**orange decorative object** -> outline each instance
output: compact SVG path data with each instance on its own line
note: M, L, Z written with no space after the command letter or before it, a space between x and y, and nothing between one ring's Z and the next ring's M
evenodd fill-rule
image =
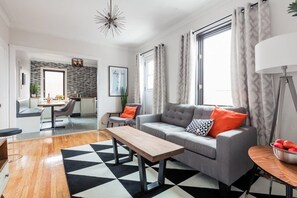
M214 119L214 123L211 130L209 134L210 136L215 137L219 134L226 131L234 129L239 128L246 118L247 116L247 114L238 113L233 111L228 110L217 107L216 106L210 117L212 119Z
M137 111L137 106L133 107L135 106L131 107L133 106L126 106L123 113L119 116L122 118L129 118L133 119L135 117L136 109Z

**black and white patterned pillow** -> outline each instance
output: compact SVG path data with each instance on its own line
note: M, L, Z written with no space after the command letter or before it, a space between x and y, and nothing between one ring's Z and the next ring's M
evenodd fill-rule
M199 136L206 136L209 132L211 129L213 125L214 121L213 119L193 119L191 123L187 126L186 131L192 133L193 133Z

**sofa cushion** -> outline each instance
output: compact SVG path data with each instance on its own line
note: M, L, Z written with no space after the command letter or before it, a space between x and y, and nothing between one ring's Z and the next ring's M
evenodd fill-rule
M180 126L185 128L189 125L192 120L194 111L194 106L192 105L176 104L168 103L165 108L163 113L161 117L161 121L166 123L175 125Z
M185 149L189 150L196 153L207 157L212 159L216 159L216 139L208 136L204 137L200 136L196 136L195 134L189 133L185 132L187 133L170 133L166 136L166 140L177 144L185 147Z
M44 108L29 108L25 109L25 107L23 110L17 113L17 117L30 117L41 116L41 115L44 110Z
M193 119L210 119L210 115L211 115L215 107L216 106L208 106L198 105L200 106L195 106L194 112ZM234 112L246 114L247 112L245 108L243 107L221 107L224 109L234 111ZM244 121L241 126L246 126L246 124Z
M214 123L214 120L212 119L193 119L191 123L187 126L186 131L194 134L200 136L206 136L208 134L212 127Z
M165 139L166 139L166 136L170 133L172 133L185 132L185 128L174 125L169 124L161 122L155 122L151 123L148 123L142 124L139 129L145 132L160 138Z
M215 107L215 108L212 114L211 113L211 118L215 121L213 126L209 133L209 135L215 138L217 135L223 132L239 128L245 120L247 116L247 114L238 113L233 111L228 110L217 107Z

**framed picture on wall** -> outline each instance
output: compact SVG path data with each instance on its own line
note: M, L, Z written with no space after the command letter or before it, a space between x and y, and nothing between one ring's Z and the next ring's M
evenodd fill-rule
M119 97L125 94L125 91L127 95L128 93L128 68L126 67L113 66L109 66L109 96L114 97Z

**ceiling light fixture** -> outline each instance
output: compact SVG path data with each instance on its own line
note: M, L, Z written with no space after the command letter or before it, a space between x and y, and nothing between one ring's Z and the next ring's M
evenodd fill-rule
M113 35L113 38L117 33L119 35L124 29L124 27L125 17L121 16L123 15L123 12L119 10L118 6L116 5L113 6L112 4L112 0L110 0L109 4L108 5L109 8L105 9L101 12L97 11L98 15L95 15L95 22L101 26L98 29L106 35L104 36L107 36L109 32Z

